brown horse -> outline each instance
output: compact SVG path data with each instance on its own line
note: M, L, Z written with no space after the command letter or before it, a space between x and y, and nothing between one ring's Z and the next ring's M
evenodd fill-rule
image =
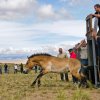
M37 65L41 67L42 69L40 73L37 77L32 84L33 87L36 83L37 82L38 82L38 86L40 86L40 80L42 76L46 74L51 72L55 73L59 73L63 72L70 71L71 74L79 80L81 80L85 78L86 78L85 74L81 72L81 65L80 61L76 59L66 58L60 58L52 56L48 54L35 54L29 57L27 62L26 65L26 66L28 69L29 70L33 68L33 66L36 66Z

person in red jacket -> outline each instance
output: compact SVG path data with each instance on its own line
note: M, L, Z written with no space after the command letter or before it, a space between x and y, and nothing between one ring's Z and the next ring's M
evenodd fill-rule
M68 52L69 50L70 58L72 58L76 59L77 57L77 56L73 49L69 49Z
M77 57L76 52L75 54L74 49L69 49L68 52L69 50L70 58L76 59ZM77 78L75 78L72 74L72 77L73 83L77 83L78 82Z
M76 59L77 57L77 56L73 49L71 49L70 54L70 58L72 58Z

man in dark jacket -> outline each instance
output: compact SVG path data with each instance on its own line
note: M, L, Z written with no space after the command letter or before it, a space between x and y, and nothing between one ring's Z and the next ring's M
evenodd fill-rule
M95 16L95 22L93 22L97 24L95 24L94 25L94 30L93 35L96 41L96 54L97 60L97 64L99 67L98 69L100 69L100 8L100 4L96 4L95 6L94 4L94 8L96 12L94 13L96 14L92 14L93 16L94 18ZM97 29L98 27L98 31L97 33ZM99 72L100 73L100 70L98 70ZM100 79L100 74L99 76ZM97 19L97 23L96 22Z
M2 66L0 64L0 74L2 74Z
M22 74L23 72L23 64L21 63L20 66L20 70Z
M100 4L96 4L95 6L94 4L94 8L96 12L94 12L96 13L91 15L96 18L98 23L97 24L97 25L99 29L97 34L96 35L97 28L95 24L94 27L96 27L96 29L94 29L94 36L98 36L97 37L99 36L100 38Z
M4 72L7 73L8 73L8 65L6 63L4 66Z

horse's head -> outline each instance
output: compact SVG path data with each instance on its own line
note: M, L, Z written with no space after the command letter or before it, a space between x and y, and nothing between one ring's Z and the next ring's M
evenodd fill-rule
M42 62L44 61L42 60L46 61L46 59L48 56L52 56L48 54L34 54L29 57L28 58L26 65L27 68L30 69L31 69L35 66L41 66L42 68L41 63Z
M38 65L39 66L40 66L39 62L31 58L28 58L26 65L26 66L28 69L32 69L33 67Z

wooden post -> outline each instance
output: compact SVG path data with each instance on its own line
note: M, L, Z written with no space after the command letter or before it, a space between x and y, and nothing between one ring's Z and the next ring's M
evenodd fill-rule
M96 54L95 45L95 41L93 37L92 36L93 29L92 26L92 15L88 15L86 18L86 30L87 34L86 32L87 40L87 47L88 51L87 49L88 55L88 66L90 66L92 70L90 73L92 74L90 75L93 83L95 83L96 87L98 85L97 72L96 58ZM94 75L93 76L93 74L94 74Z

